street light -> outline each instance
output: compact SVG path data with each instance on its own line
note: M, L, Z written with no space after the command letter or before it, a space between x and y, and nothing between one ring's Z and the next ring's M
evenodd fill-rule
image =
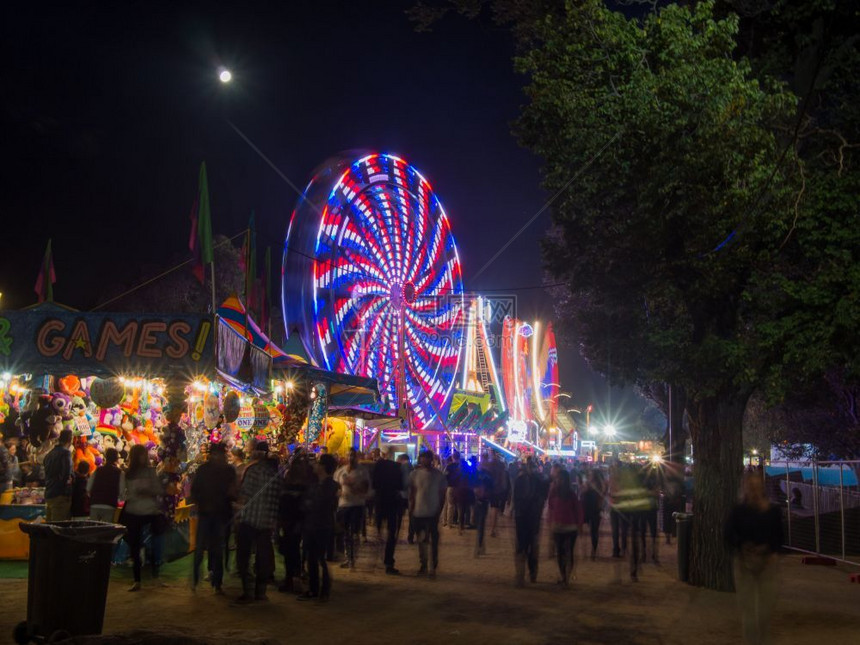
M608 424L604 426L603 431L605 435L609 438L611 438L615 435L616 431L616 429L612 424Z
M226 84L232 82L232 74L230 70L224 67L220 67L218 70L218 77L221 83Z

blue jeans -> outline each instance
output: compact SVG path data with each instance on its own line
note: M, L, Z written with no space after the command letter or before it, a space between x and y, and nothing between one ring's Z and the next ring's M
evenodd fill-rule
M489 500L480 500L475 502L474 513L477 532L476 543L476 548L481 549L484 545L484 541L487 513L488 515Z
M193 585L197 585L199 581L199 571L200 565L203 560L203 551L208 551L209 556L208 560L212 575L211 583L214 588L220 587L223 580L223 555L225 527L225 523L219 516L199 515L197 519L197 526L193 567Z

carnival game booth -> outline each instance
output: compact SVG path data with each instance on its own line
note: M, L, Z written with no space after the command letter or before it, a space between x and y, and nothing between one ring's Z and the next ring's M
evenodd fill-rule
M187 459L183 430L167 425L164 414L167 405L185 405L187 394L214 372L212 322L209 316L180 314L82 313L52 302L23 310L3 312L0 322L0 369L0 429L6 439L16 438L24 485L5 492L0 500L0 558L26 559L30 541L18 528L19 521L41 521L45 513L43 490L38 487L42 460L64 428L74 433L73 461L90 463L91 472L102 463L105 449L115 447L123 458L133 444L146 445L167 484L166 512L173 517L173 532L167 536L165 555L168 559L188 552L193 540L192 510L181 501L179 484Z
M283 349L275 345L254 321L239 298L233 294L217 309L217 371L220 379L239 391L239 411L225 398L221 402L223 432L221 438L231 445L242 447L252 439L264 439L284 456L290 448L300 445L316 450L325 445L331 454L345 456L355 444L356 419L378 415L379 395L376 380L323 370L313 365L298 337L293 335ZM217 409L219 401L213 401L204 408Z

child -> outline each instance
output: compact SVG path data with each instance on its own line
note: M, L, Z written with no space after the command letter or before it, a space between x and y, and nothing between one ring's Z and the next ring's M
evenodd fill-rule
M86 461L82 461L78 463L72 488L71 503L71 516L72 520L88 520L90 513L90 502L89 495L87 491L87 483L89 478L90 464Z

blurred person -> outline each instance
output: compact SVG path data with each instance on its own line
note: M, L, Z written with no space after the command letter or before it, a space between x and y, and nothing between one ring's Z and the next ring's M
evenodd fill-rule
M757 645L769 642L770 623L778 588L778 569L777 554L783 542L782 514L779 507L771 504L765 494L762 471L749 471L743 475L741 502L731 511L725 527L725 539L734 556L733 565L734 577L741 614L743 637L745 643Z
M642 559L646 561L646 541L649 534L651 539L651 559L654 564L659 565L658 541L657 537L658 533L659 483L660 467L655 463L651 463L646 469L644 476L644 487L646 491L647 507L644 511L642 538Z
M225 529L232 516L232 502L237 498L237 482L235 469L227 462L226 447L221 443L210 445L207 461L198 468L191 485L191 501L196 505L197 515L197 524L193 565L192 587L196 588L199 582L199 568L203 558L203 552L207 550L210 572L210 582L215 593L221 596L223 577L223 557Z
M21 484L22 477L22 473L17 456L17 439L12 438L5 441L0 441L0 493Z
M70 510L71 519L80 521L89 519L90 511L90 497L87 491L90 477L90 464L86 461L80 461L75 470L75 475L72 487Z
M459 522L459 514L460 510L457 506L457 493L463 473L459 452L454 450L445 467L444 472L447 485L443 521L442 525L455 529L455 522Z
M530 581L535 584L538 573L538 539L540 528L540 520L546 495L545 484L538 470L538 465L533 457L527 457L525 467L521 468L513 485L513 498L516 539L515 556L515 566L516 570L515 583L518 588L524 586L526 565L528 568Z
M560 467L556 474L555 480L551 483L548 496L548 520L554 541L560 576L559 584L567 588L574 566L575 543L583 523L583 511L577 494L572 485L568 471Z
M494 481L490 471L491 463L488 455L484 454L475 476L474 497L475 497L474 512L475 525L477 530L474 554L474 558L485 554L485 537L486 521L491 501L494 497Z
M401 572L395 568L395 549L399 533L402 514L403 473L401 467L390 459L393 455L393 450L389 448L381 453L380 459L376 461L372 473L372 488L375 492L375 521L377 532L381 533L382 524L386 524L386 540L384 550L384 562L386 574L391 575L397 575Z
M133 445L129 453L128 468L121 476L120 490L125 503L122 515L127 529L126 538L132 558L134 583L128 590L134 592L141 590L141 552L143 532L144 527L149 527L152 537L153 551L151 561L152 578L157 579L159 575L159 565L160 555L158 551L159 537L165 532L167 521L162 511L161 498L164 491L156 470L150 463L148 451L143 445Z
M510 496L510 479L505 465L498 452L494 452L492 459L489 465L489 471L493 481L493 496L490 503L491 523L491 529L490 533L491 537L497 537L497 532L498 516L504 513L505 506Z
M121 479L122 473L118 466L119 454L115 448L107 448L104 454L105 463L98 467L87 482L87 488L90 498L90 520L112 523L115 522L117 510L121 496Z
M335 516L337 512L339 487L333 478L337 463L334 457L328 453L320 456L315 465L318 481L309 485L304 497L302 512L302 537L307 555L308 577L308 590L297 597L297 600L306 601L317 598L321 601L329 600L331 583L326 557L326 553L335 525Z
M616 505L621 499L623 488L622 480L625 470L620 461L616 459L610 468L609 478L610 517L612 541L612 558L621 558L626 555L629 525L629 519L623 516Z
M367 470L360 465L358 452L354 448L349 451L348 463L337 470L334 475L334 479L340 486L340 495L338 503L338 517L344 528L344 542L346 558L340 567L354 569L358 553L359 537L363 522L366 501L370 486L370 478Z
M602 474L599 470L593 469L590 474L587 489L583 492L582 501L584 516L584 522L588 524L590 530L591 544L591 561L596 560L598 554L599 538L599 530L602 517L602 512L605 502L606 489Z
M277 589L282 592L293 592L296 584L296 579L301 577L302 565L301 545L303 528L305 495L312 482L312 466L306 459L298 458L293 461L286 472L283 491L279 505L278 520L278 548L284 559L285 569L285 580Z
M447 489L447 481L443 473L433 467L433 453L429 449L419 454L417 468L410 474L409 491L409 513L413 517L418 544L420 565L418 576L428 575L431 579L435 578L438 566L439 524L440 515L445 501ZM428 543L430 548L430 553L428 559Z
M74 476L73 463L71 448L73 435L71 430L65 429L60 432L56 445L46 454L44 461L45 493L46 512L45 521L49 523L71 519L71 504L72 484Z
M402 512L407 515L408 528L407 533L407 540L408 544L413 544L415 535L414 524L412 516L408 513L409 479L413 469L408 454L404 453L397 457L397 463L401 469L402 479L402 489L401 494L402 502Z
M236 603L245 604L258 600L267 601L266 588L274 573L273 533L277 526L279 504L283 481L278 470L277 461L268 457L268 442L258 440L251 455L251 460L245 471L240 490L241 509L238 515L237 540L237 563L243 590ZM256 552L254 563L253 590L251 584L250 560L252 551Z

